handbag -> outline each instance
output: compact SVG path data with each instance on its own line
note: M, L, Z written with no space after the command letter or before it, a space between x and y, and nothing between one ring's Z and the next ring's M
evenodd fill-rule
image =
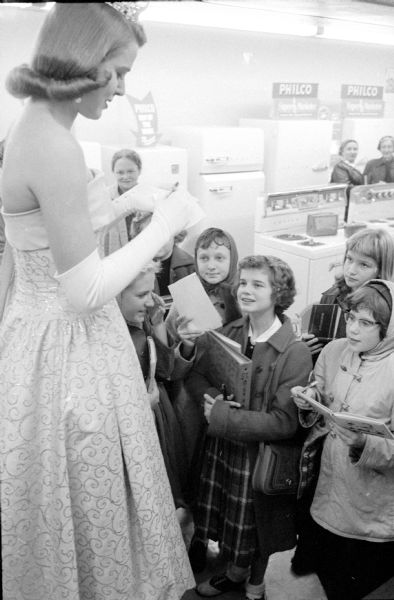
M259 450L252 476L252 486L254 490L269 495L295 494L297 493L300 477L300 462L302 447L293 443L271 443L261 442L259 446Z

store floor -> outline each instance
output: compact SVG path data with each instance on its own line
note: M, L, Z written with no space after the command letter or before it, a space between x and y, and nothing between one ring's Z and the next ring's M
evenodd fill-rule
M326 596L316 575L297 577L290 572L290 561L294 550L278 553L271 556L266 575L266 584L267 600L326 600ZM210 542L208 549L207 569L203 572L195 576L198 583L225 569L225 565L221 562L216 543ZM394 595L394 577L364 598L366 600L394 600ZM188 548L193 532L193 524L188 514L180 509L178 515L185 542ZM217 600L244 600L244 593L233 592L219 595ZM182 600L201 600L201 597L191 590L184 594Z
M266 575L266 584L267 600L326 600L326 596L316 575L312 575L301 577L295 577L290 570L290 561L294 550L288 552L278 553L271 556ZM196 575L196 579L197 583L209 578L214 574L223 571L225 567L219 557L217 545L210 542L208 550L208 556L207 567L204 572ZM178 511L181 525L186 545L188 546L193 532L193 525L187 516ZM221 600L243 600L245 594L237 592L230 592L217 597ZM201 597L192 590L183 595L182 600L201 600Z

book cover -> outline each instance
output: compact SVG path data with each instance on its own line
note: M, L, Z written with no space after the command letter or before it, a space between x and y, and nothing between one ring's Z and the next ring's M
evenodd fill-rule
M394 435L387 425L380 420L365 416L355 414L348 412L335 412L314 399L301 392L296 394L309 403L312 409L318 412L328 419L334 422L338 425L356 433L363 433L373 435L390 439L394 439Z
M251 385L252 365L252 361L242 354L240 344L215 331L209 331L207 334L207 350L209 354L209 378L212 384L219 389L224 384L229 395L234 394L234 400L248 409Z
M338 337L344 337L344 333L341 321L342 311L339 305L335 304L313 304L312 306L308 329L308 333L310 333L320 340L327 342Z

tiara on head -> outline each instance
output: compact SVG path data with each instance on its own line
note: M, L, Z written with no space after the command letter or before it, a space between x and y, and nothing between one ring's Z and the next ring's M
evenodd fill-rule
M143 11L147 6L149 2L135 2L131 1L125 2L119 1L121 2L106 2L106 4L110 6L119 12L128 20L133 22L137 22L138 20L139 13Z

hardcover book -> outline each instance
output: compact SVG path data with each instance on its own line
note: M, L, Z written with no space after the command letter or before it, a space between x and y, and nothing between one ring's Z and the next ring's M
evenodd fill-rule
M240 344L216 331L212 330L207 333L207 351L209 354L209 366L210 364L209 376L210 382L220 390L223 384L225 385L228 395L233 394L234 396L233 400L248 408L251 387L252 361L242 353Z
M348 412L335 412L316 400L311 398L302 392L296 394L309 403L311 408L321 414L327 419L347 429L357 433L363 433L377 436L389 439L394 439L394 435L387 425L380 420L369 417L358 415Z
M346 331L345 324L341 307L337 304L313 304L311 308L310 317L308 327L308 333L312 334L322 342L327 342L337 338L342 338L346 336Z

